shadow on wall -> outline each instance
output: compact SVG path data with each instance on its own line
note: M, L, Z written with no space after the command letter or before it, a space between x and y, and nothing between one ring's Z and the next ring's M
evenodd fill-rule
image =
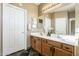
M1 2L0 4L0 56L1 54Z

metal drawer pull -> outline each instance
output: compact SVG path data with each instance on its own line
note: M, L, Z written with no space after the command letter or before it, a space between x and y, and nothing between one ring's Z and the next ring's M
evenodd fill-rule
M66 47L64 48L68 49L70 48Z

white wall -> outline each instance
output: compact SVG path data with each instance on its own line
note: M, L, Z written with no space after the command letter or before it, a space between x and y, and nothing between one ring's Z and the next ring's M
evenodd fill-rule
M76 25L75 23L75 29L79 28L79 4L76 4L75 7L75 15L76 23L75 21ZM79 56L79 38L78 40L78 46L76 46L76 55ZM79 33L75 33L75 35L79 37Z

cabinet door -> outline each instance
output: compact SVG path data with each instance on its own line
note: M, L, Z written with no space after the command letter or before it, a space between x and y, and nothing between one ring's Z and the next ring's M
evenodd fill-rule
M45 40L42 40L42 54L46 56L52 56L53 52L54 53L53 49L51 45L47 44Z
M36 42L34 38L32 36L31 38L31 45L34 50L35 48L35 42Z
M40 54L41 52L41 40L42 39L38 38L36 40L36 49Z
M48 46L50 45L44 44L43 43L42 50L43 55L48 56L52 56L52 47Z
M54 56L72 56L73 54L72 53L65 50L63 50L59 48L56 48L55 46L55 52Z

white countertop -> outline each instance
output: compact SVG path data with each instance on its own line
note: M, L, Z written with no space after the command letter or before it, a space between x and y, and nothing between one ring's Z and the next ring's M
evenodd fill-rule
M63 43L75 46L78 46L78 40L75 36L63 35L62 34L62 38L51 37L51 36L42 35L39 33L31 33L32 37L33 36L44 38L50 40L52 40Z

